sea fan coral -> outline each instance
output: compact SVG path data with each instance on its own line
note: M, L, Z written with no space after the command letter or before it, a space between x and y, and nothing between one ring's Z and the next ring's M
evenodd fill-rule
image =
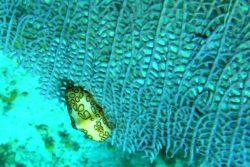
M190 0L165 1L159 0L125 0L121 1L103 0L84 1L78 0L54 0L50 1L36 0L12 0L6 1L0 0L0 48L6 53L18 59L22 66L37 73L41 79L41 91L47 96L54 98L60 95L61 80L71 80L77 85L82 86L92 93L99 104L104 107L105 112L115 127L110 142L116 146L130 152L142 151L153 160L161 149L165 149L166 153L174 155L181 151L192 163L197 155L202 155L205 163L218 166L248 166L250 159L250 139L249 135L250 125L250 65L250 27L249 2L242 0L219 1L215 0L202 1Z

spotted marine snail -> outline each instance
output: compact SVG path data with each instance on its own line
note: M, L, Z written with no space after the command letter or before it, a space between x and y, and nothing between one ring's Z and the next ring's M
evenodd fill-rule
M90 93L79 86L75 86L71 85L67 87L66 92L66 97L65 97L72 126L76 129L81 131L90 139L97 141L103 141L109 137L111 132L111 129L110 125L105 117L102 109L97 103L93 97Z

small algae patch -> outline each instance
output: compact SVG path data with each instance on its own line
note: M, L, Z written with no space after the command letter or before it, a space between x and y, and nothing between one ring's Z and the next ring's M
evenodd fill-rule
M12 104L16 99L18 95L18 91L15 89L13 90L9 93L6 95L0 94L0 100L4 103L3 110L4 108L4 112L9 111L11 110L12 106Z
M6 144L1 144L0 147L0 166L12 166L16 163L15 160L16 155L15 152L12 151L12 144L10 143L4 143Z
M13 90L7 95L9 96L7 96L0 94L0 99L5 103L12 103L16 98L18 94L18 92L15 88L15 90Z
M23 96L28 96L28 92L26 91L25 91L20 94Z
M55 148L55 142L54 140L49 134L48 126L44 124L39 124L41 125L37 125L35 126L36 128L39 132L41 136L44 143L44 145L46 149L46 150L51 151Z
M66 147L64 148L70 149L74 151L78 151L80 149L80 145L76 142L71 140L69 134L67 132L63 131L59 131L58 133L60 138L61 138L60 142Z
M76 142L69 141L67 142L62 143L66 146L65 147L74 151L78 151L80 149L80 145Z
M59 131L58 133L61 138L64 139L68 139L69 138L69 134L67 132L63 131Z
M53 138L49 136L48 136L44 138L43 137L44 144L46 149L50 151L52 151L53 150L55 146L55 142Z
M37 125L35 126L36 128L42 136L47 136L48 134L48 126L44 124L39 124L41 125Z

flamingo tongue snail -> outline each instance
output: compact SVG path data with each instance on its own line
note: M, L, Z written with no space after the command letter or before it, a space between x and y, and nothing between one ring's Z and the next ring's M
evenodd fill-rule
M65 97L72 126L76 129L82 131L88 138L93 140L96 141L103 141L109 137L111 132L111 129L109 124L105 116L104 115L103 111L99 104L98 104L90 93L79 86L72 86L72 85L67 87Z

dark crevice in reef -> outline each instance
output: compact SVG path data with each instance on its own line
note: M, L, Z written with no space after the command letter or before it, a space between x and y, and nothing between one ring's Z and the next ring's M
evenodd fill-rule
M198 33L194 34L198 37L202 38L203 39L207 39L209 37L205 34L201 33Z

